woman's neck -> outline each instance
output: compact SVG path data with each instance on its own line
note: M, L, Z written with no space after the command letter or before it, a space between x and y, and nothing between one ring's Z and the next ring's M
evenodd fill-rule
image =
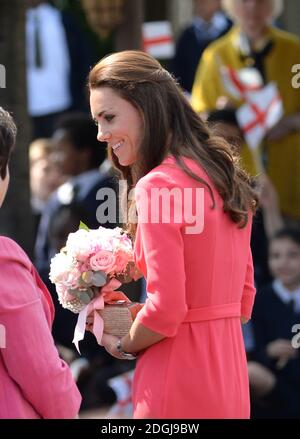
M268 28L266 27L260 32L244 32L244 33L248 40L251 48L253 50L258 50L262 49L265 45L268 38Z

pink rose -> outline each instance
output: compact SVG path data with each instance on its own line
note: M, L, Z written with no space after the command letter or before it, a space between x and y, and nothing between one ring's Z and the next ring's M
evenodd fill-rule
M90 262L91 269L94 271L103 271L107 273L112 269L115 263L116 259L113 253L109 251L105 250L100 250L100 251L95 254L95 255L91 257Z
M124 251L123 249L119 248L116 253L115 255L116 257L115 266L113 267L113 271L117 273L124 272L131 258L131 255L127 252L129 251Z

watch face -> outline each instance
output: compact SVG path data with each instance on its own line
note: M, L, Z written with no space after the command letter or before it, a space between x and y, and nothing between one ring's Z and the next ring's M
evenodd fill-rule
M135 354L125 352L122 350L121 341L122 340L118 340L116 347L119 353L121 354L123 358L129 360L133 360L137 358L137 355Z

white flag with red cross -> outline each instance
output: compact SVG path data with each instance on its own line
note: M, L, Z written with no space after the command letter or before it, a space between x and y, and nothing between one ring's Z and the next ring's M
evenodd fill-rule
M284 113L282 101L278 91L277 85L272 82L260 90L251 94L251 99L239 108L236 114L238 122L244 134L245 139L250 148L254 150L260 145L267 132L281 119Z
M254 91L260 90L263 86L263 79L260 73L257 69L253 68L244 68L237 70L227 66L221 66L221 73L223 81L224 86L227 92L233 97L238 100L247 100Z
M135 371L131 370L122 374L109 379L108 384L113 389L116 394L117 400L115 404L108 410L107 417L109 418L117 416L118 417L127 417L131 418L133 410L132 403L132 387L134 372Z
M155 22L149 22L143 23L142 28L143 50L158 59L169 59L173 57L175 53L175 45L174 41L173 34L170 22L166 21L159 21Z
M239 125L243 132L246 141L251 150L256 150L267 133L269 129L273 127L282 117L284 113L282 100L276 84L273 81L264 87L262 77L258 70L254 68L244 68L239 70L235 70L226 66L221 66L221 73L225 89L230 95L236 99L244 101L244 103L237 111L237 118Z

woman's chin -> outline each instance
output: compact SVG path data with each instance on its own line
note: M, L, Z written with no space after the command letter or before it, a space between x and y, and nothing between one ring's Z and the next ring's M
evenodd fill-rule
M124 159L118 157L119 164L124 167L125 167L133 165L134 161L132 160L126 159L122 158Z

